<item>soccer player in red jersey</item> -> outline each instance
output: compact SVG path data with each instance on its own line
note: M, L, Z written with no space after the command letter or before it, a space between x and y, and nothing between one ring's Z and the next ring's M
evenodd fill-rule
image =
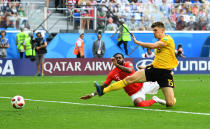
M156 94L159 88L159 86L157 82L146 82L144 83L134 83L124 87L125 92L130 96L135 106L143 107L147 107L152 105L157 102L158 103L165 105L166 103L166 101L158 98L157 96L153 96L153 98L149 100L145 100L146 96L144 95L149 94ZM105 87L107 87L113 81L111 80L117 81L122 80L126 77L131 75L136 72L135 71L132 63L130 62L126 62L124 61L124 57L121 53L117 53L113 56L112 61L115 66L115 67L108 75L106 80L102 86ZM80 99L86 100L91 98L97 94L97 92L93 92L92 94L89 94L85 96L82 96ZM98 85L96 81L94 85Z

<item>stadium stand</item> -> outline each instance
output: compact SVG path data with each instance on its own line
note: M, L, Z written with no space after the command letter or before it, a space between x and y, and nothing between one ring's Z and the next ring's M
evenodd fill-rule
M58 32L63 29L71 30L78 29L91 29L95 30L98 29L102 30L106 30L106 27L109 23L109 18L112 17L113 21L113 23L117 24L117 18L126 20L127 25L134 21L136 22L135 29L130 29L133 31L139 31L150 30L150 26L153 22L158 21L163 21L167 25L166 28L168 30L210 30L210 6L209 1L205 0L138 0L106 0L86 2L86 5L78 4L80 0L66 0L66 3L60 1L58 7L53 4L54 0L51 0L49 8L46 8L44 1L38 0L22 0L21 2L12 0L8 1L1 0L1 8L0 12L1 16L1 23L0 28L14 28L19 29L21 26L32 30L42 23L45 19L47 19L45 23L43 23L43 28L51 32ZM108 10L108 9L113 12L117 17L113 17ZM86 10L89 14L87 15L83 15ZM87 20L88 25L82 24ZM48 19L46 18L53 13Z
M22 26L23 27L29 28L28 21L27 17L26 16L24 7L18 2L12 2L4 1L1 5L1 11L0 9L1 19L1 23L0 27L3 28L14 28L18 29Z

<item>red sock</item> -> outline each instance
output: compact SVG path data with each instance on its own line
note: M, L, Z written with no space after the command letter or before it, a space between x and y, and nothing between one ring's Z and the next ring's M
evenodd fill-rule
M156 102L156 101L152 99L150 100L142 101L136 106L141 107L148 107L152 105Z

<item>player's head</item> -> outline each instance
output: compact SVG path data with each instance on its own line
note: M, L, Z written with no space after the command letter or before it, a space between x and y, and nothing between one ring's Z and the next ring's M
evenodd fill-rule
M123 65L124 63L124 55L120 53L117 53L113 55L113 56L116 60L119 65Z
M153 30L153 31L155 38L160 39L166 34L164 34L165 32L165 28L163 23L161 22L156 22L152 24L151 27Z

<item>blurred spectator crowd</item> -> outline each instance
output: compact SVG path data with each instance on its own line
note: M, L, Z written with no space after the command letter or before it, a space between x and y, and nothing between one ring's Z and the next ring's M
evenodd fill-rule
M97 29L109 31L116 31L120 26L117 19L123 19L130 29L132 31L139 31L150 30L150 27L153 22L160 21L164 22L166 26L166 30L210 30L210 0L66 0L66 7L68 11L69 15L76 17L76 16L83 17L80 21L77 17L76 22L81 23L81 29L91 29L93 25L93 21L95 14L97 15ZM27 15L27 7L21 4L21 0L0 0L0 28L14 28L18 29L22 27L26 28L30 28ZM113 16L110 12L111 12L118 17ZM109 7L109 12L105 6ZM96 7L96 13L94 7Z
M132 31L140 31L149 30L152 23L156 21L160 21L164 22L166 26L166 30L210 30L210 0L96 0L98 1L90 0L67 0L75 2L68 2L78 6L70 6L73 7L82 8L84 7L79 5L97 5L97 18L98 22L97 23L99 28L105 29L107 31L114 31L119 28L119 24L117 19L123 19ZM106 5L117 17L112 16L107 8L102 5Z
M153 22L160 21L164 22L166 26L166 30L210 30L210 2L208 1L200 1L196 0L192 1L188 0L178 0L174 1L168 0L134 0L130 1L124 0L111 0L109 6L109 8L119 17L117 18L123 19L132 31L135 31L150 30L150 27ZM115 24L117 24L116 20L112 17L108 17L108 26L113 23L111 19L113 19ZM110 27L107 27L106 30L110 30ZM125 4L120 4L123 3Z
M28 20L26 15L25 8L20 2L22 1L18 0L1 0L0 3L0 28L7 28L7 29L9 28L18 29L22 27L22 28L24 27L25 28L29 28Z

